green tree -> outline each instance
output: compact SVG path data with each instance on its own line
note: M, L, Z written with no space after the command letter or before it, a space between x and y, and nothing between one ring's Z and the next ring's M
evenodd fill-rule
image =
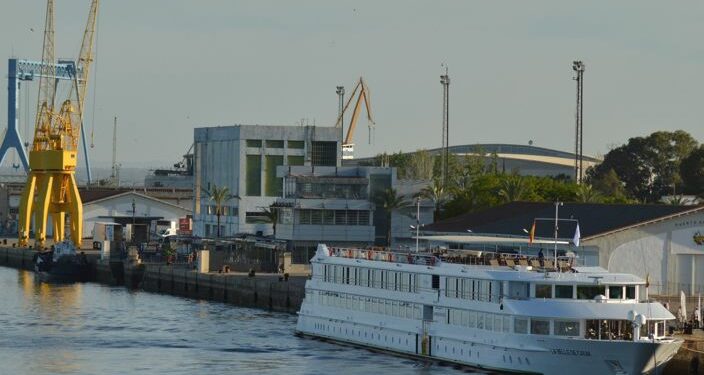
M223 205L227 202L236 197L230 194L229 188L225 186L221 187L214 184L210 189L206 190L206 193L211 201L215 203L215 213L217 217L217 237L221 237L221 225L220 227L221 216L223 213Z
M396 190L392 188L388 188L379 194L376 199L376 203L385 211L388 225L387 229L386 242L387 246L391 246L391 220L393 211L406 207L410 204L403 195L399 195Z
M511 175L504 178L501 182L501 187L498 193L504 203L513 202L523 200L525 193L525 187L524 180L521 176L517 175Z
M685 158L681 161L679 173L684 184L684 192L691 194L700 195L704 193L704 144L698 148L694 150Z
M405 176L407 179L420 180L429 180L433 178L434 163L433 158L427 150L417 150L416 152L412 153L407 161Z
M445 202L448 195L441 182L437 179L433 179L430 184L421 190L420 196L432 200L434 205L433 221L437 221L439 219L442 206Z
M578 185L576 191L576 201L580 203L600 203L603 198L601 194L595 189L591 185L584 183L585 184Z
M627 195L644 202L656 202L663 195L676 189L681 180L679 175L680 163L697 145L697 141L689 134L680 130L673 132L658 131L648 136L631 138L626 144L611 150L605 157L603 162L588 171L588 181L602 178L613 169L624 185Z
M263 216L266 218L268 222L272 224L273 234L276 238L276 234L277 224L279 220L279 208L272 205L266 208L264 208L263 212Z

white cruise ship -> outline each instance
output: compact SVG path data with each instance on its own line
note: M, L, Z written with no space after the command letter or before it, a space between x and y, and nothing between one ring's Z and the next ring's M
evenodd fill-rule
M674 356L683 341L666 336L666 322L676 318L659 303L647 302L646 282L632 275L611 273L596 267L571 268L566 272L548 272L540 269L536 259L530 267L525 260L516 265L468 265L448 262L427 254L401 253L356 249L330 248L320 244L311 262L312 278L306 282L306 294L299 313L296 333L402 354L498 371L545 374L637 374L656 373Z

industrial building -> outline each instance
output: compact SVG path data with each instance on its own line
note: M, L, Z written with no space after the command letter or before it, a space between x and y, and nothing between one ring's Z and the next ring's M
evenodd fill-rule
M559 210L558 240L571 243L556 245L561 254L568 251L576 253L580 265L599 266L614 272L630 273L649 280L652 294L675 295L681 290L692 295L704 291L704 206L646 205L624 205L565 203ZM555 205L549 202L514 202L500 206L462 215L435 223L424 228L424 235L433 236L451 248L490 251L516 251L535 255L542 246L546 254L552 254L554 230ZM549 243L528 245L526 239L534 221L536 225L536 237ZM581 236L578 247L573 244L578 223ZM516 238L515 243L511 243L510 238ZM494 243L490 237L498 237Z
M340 167L340 128L329 127L297 126L234 125L230 126L198 128L194 129L194 235L206 237L215 236L218 232L217 205L208 194L215 187L221 188L226 187L232 196L220 206L220 236L232 236L242 233L272 234L272 225L263 220L261 212L283 195L283 178L277 176L277 166Z
M448 153L461 157L468 155L483 155L487 165L496 164L497 170L507 172L516 172L521 175L540 176L563 176L569 178L574 178L575 162L575 155L572 153L529 145L501 144L472 144L449 146ZM345 160L345 165L375 165L376 157L369 157ZM583 162L584 170L599 163L599 159L593 157L583 156ZM431 155L441 155L442 148L427 149Z
M391 168L373 167L324 167L302 166L283 166L278 168L277 176L283 179L283 196L274 203L278 210L279 214L275 238L288 241L293 263L307 263L314 253L318 244L323 242L331 246L367 246L373 244L383 245L389 225L385 211L376 208L375 197L378 193L393 186L395 181L395 170Z

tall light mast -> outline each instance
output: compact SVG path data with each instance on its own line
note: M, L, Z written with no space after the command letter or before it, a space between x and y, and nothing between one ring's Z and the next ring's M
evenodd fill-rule
M575 124L575 181L577 184L581 184L583 179L583 99L583 74L585 70L585 64L581 61L573 61L573 69L576 75L572 78L576 81L577 90L576 97Z
M448 168L449 158L449 89L450 79L448 73L448 67L445 65L445 74L440 76L440 82L443 87L443 100L442 135L442 155L441 153L442 161L442 184L445 189L447 182L449 172Z

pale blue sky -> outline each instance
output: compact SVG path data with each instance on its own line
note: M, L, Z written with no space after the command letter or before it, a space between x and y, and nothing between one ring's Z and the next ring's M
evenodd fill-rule
M628 138L658 130L684 129L704 142L701 113L704 79L699 69L704 65L704 6L701 2L589 1L266 1L102 0L101 7L96 77L95 142L91 155L96 162L110 161L113 114L120 116L119 159L128 166L146 160L149 167L176 161L192 141L193 127L235 124L294 124L304 117L322 127L334 124L337 108L336 85L344 84L349 92L358 76L363 74L371 91L373 111L377 125L374 144L367 145L366 121L362 119L356 138L359 157L379 152L438 147L440 143L442 61L449 65L451 80L450 126L451 144L499 142L525 144L532 138L536 145L568 151L573 150L575 85L570 63L576 58L585 61L584 148L588 154L602 154ZM40 59L45 1L36 0L2 0L0 7L0 70L5 77L9 56ZM57 56L74 56L78 49L88 6L88 0L57 0ZM4 83L0 95L0 126L5 127L7 94ZM34 108L37 94L33 90L29 102Z

